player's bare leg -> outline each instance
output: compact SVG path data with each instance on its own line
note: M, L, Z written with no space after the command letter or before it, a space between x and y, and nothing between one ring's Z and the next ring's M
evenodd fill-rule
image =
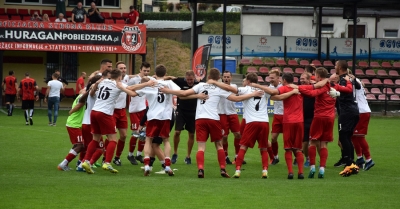
M108 141L109 141L107 146L106 147L106 156L105 161L102 167L103 169L111 172L112 173L117 173L119 172L110 165L112 164L110 164L113 158L114 153L117 145L117 134L109 134L108 136L107 134Z
M278 148L278 140L277 142L279 134L280 133L271 133L271 141L272 149L274 157L274 160L272 161L272 165L277 165L275 164L279 163Z
M198 169L198 178L204 178L204 154L206 146L206 143L204 142L198 142L198 150L196 156L197 165Z
M180 142L180 137L181 131L176 130L174 134L174 153L172 157L172 163L175 164L177 160L178 154L178 146Z
M121 166L122 164L120 158L120 157L122 153L124 148L127 135L127 129L118 129L119 133L119 137L120 136L117 143L117 148L115 157L113 161L114 164L118 166Z
M230 178L230 177L226 171L226 168L225 153L223 148L222 139L221 140L215 141L215 148L216 146L218 160L220 167L221 176L226 178Z
M185 159L185 163L187 164L191 164L191 153L193 148L194 142L194 135L196 134L192 133L188 133L189 137L188 135L187 154L187 155Z

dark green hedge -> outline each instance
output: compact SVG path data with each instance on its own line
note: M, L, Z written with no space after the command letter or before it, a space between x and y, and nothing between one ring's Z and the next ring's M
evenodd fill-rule
M144 13L140 13L140 19L145 20L172 20L187 21L191 21L191 13L189 12L142 12ZM198 21L215 22L223 21L223 13L219 12L198 12ZM240 21L240 13L227 13L227 21L231 22L235 22Z

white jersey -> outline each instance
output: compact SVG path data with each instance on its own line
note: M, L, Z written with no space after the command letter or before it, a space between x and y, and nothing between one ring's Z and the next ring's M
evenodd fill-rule
M361 87L361 89L356 89L356 98L359 110L359 113L370 113L371 111L366 98L365 91L364 87L361 84L361 82L357 77L356 81L360 83Z
M51 87L50 88L49 94L48 97L60 97L60 91L63 87L63 85L60 81L56 80L52 80L50 81L49 81L47 86Z
M221 99L225 99L230 95L233 93L224 90L214 85L209 84L205 83L199 83L199 84L193 87L194 92L198 94L200 93L204 93L208 95L210 99L204 100L197 99L196 118L194 119L205 119L220 120L220 118L218 114L218 105Z
M130 100L129 109L129 113L134 113L142 111L146 109L146 97L142 96L144 97L131 97ZM126 83L130 86L131 85L141 84L140 83L142 78L140 76L136 76L132 78ZM154 80L154 78L148 76L148 78Z
M274 101L274 114L277 115L283 115L284 109L283 105L283 101ZM271 84L270 84L269 88L276 89L277 89L283 85L280 82L277 87L276 87Z
M97 93L97 100L96 100L92 110L104 113L108 115L113 115L114 109L115 109L116 101L122 91L118 87L117 89L116 81L108 79L105 79L99 83Z
M269 122L268 111L268 107L267 109L268 104L267 101L269 97L270 99L270 95L266 93L264 93L262 97L254 97L243 101L244 111L244 116L243 116L246 120L246 124L253 122ZM255 91L261 90L257 88L247 86L245 87L239 87L238 90L238 94L241 95L250 94Z
M87 98L86 104L86 108L85 110L83 119L82 124L90 125L91 123L90 118L91 110L92 110L94 105L97 98L97 94L95 94L92 96L90 96L90 93Z
M127 94L125 92L121 92L116 102L115 109L124 109L126 106L126 102ZM126 75L125 76L121 81L121 82L125 88L129 85L127 85L129 78L129 77L130 76Z
M166 81L162 80L157 80L158 84L153 87L146 87L140 90L136 91L139 97L143 97L146 96L149 104L149 109L147 112L147 121L154 120L171 120L172 113L173 109L173 94L165 94L160 91L159 92L159 88L167 87L173 90L180 90L180 87L176 85L173 81L169 80Z
M237 114L236 108L235 106L235 102L230 101L225 98L221 98L218 107L218 114L222 114L231 115ZM237 89L237 85L235 84L231 84L229 85Z

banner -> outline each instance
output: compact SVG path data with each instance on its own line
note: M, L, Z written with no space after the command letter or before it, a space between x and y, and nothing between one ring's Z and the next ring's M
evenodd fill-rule
M115 53L134 54L146 54L146 25L102 24L89 24L77 23L75 24L70 22L62 23L23 21L6 20L0 22L0 50L17 50L40 51L75 52Z
M287 37L286 40L286 56L289 58L300 58L317 59L318 57L318 38L304 37ZM326 60L327 56L327 38L322 38L321 51L321 58Z
M209 61L210 53L212 46L211 44L206 44L208 45L204 45L198 48L194 54L192 60L192 69L194 72L196 77L200 77L202 82L206 82L207 78L207 70Z
M285 38L284 36L262 36L248 35L244 35L243 38L243 56L269 57L282 57L284 56Z
M198 37L198 45L201 45L212 44L211 54L209 55L214 56L222 56L222 45L223 47L222 35L215 35L199 34ZM241 56L241 36L239 35L226 35L226 56Z
M353 39L351 38L333 38L329 39L329 53L330 59L351 59L353 54ZM356 55L357 59L368 59L369 55L369 39L363 38L357 38L356 49Z
M389 59L393 60L393 59L397 60L400 59L400 39L370 39L371 55L371 59Z

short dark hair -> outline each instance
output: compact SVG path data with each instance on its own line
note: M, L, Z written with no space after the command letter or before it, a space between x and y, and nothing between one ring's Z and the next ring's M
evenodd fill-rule
M102 75L95 74L97 75L94 76L90 79L86 88L86 90L90 90L88 89L90 88L92 84L96 83L98 80L102 78Z
M29 76L29 73L27 72L26 71L25 76Z
M122 64L126 64L122 61L118 61L116 64L116 68L118 68L118 65Z
M232 75L233 74L229 71L225 70L223 73L223 74L228 73L229 73L231 77Z
M107 63L111 63L113 62L109 59L102 59L100 64L102 65Z
M53 77L57 79L61 76L57 73L53 73L52 76Z
M216 68L211 68L209 71L209 79L216 80L216 81L219 80L220 76L220 71Z
M315 74L322 78L327 78L328 76L328 72L325 68L321 67L320 67L316 69Z
M157 65L155 69L155 73L157 77L164 77L166 74L167 69L166 68L164 65L160 64L161 65Z
M14 73L14 71L10 70L9 73L9 75L13 75Z
M150 68L152 66L147 62L142 62L142 65L141 63L140 69L144 68L142 67L146 68Z
M135 5L134 7L133 5L129 7L130 10L135 9L136 11Z
M255 73L248 73L246 76L246 80L250 82L251 83L257 83L258 81L258 75Z
M114 68L111 72L111 79L116 79L120 77L121 75L121 71L120 70L115 68L115 70Z
M187 71L186 71L185 75L188 76L195 76L194 71L190 70L189 70Z
M283 73L282 78L282 80L286 80L285 81L290 84L291 82L292 84L294 79L292 74L290 73Z
M316 69L314 66L306 66L305 71L306 69L306 72L313 74Z
M103 71L102 76L105 77L109 74L107 73L110 73L110 70L106 69L107 70Z
M338 60L337 62L337 66L340 67L338 68L344 71L347 71L348 67L348 65L346 61L344 60Z

